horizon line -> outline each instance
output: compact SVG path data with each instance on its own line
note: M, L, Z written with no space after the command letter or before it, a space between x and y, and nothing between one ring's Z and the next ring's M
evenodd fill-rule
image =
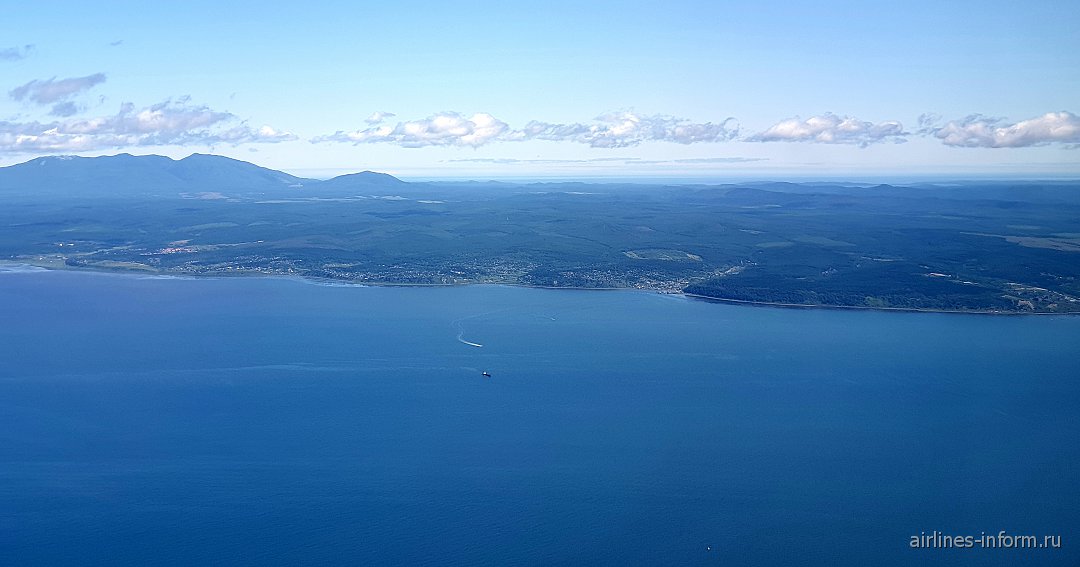
M459 173L439 168L442 173L432 174L430 167L418 169L326 167L272 167L246 160L215 153L193 152L180 158L157 153L134 154L128 151L90 156L66 153L34 155L22 161L0 167L4 169L21 165L43 158L69 158L92 159L126 156L135 157L158 157L177 162L195 156L211 156L240 162L310 180L323 181L346 175L362 173L377 173L390 175L404 182L444 182L457 183L480 182L535 183L598 183L701 185L752 182L880 183L975 182L998 181L1051 182L1080 182L1080 172L1058 172L1042 170L1037 172L972 170L951 172L936 172L931 168L921 171L881 171L877 172L846 170L819 171L809 170L793 171L789 168L761 169L730 171L639 172L621 174L608 171L574 174L563 171L520 173L481 173L474 170L464 170Z

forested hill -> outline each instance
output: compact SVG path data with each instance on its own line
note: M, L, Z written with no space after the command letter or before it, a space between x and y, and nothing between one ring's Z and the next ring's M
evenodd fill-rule
M743 301L811 305L1021 312L1080 312L1080 183L1058 181L973 181L892 185L835 182L678 185L555 183L408 183L383 173L365 172L324 180L305 179L229 158L196 155L183 159L125 155L96 158L47 157L0 169L0 259L49 265L181 274L283 274L373 283L415 284L506 283L563 287L630 287Z

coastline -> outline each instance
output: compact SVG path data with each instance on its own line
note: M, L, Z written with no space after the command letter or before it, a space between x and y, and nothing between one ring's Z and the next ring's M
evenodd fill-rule
M61 261L51 261L27 259L13 260L0 260L0 267L30 266L45 271L64 271L119 275L184 279L277 278L321 285L332 285L346 287L456 287L488 285L553 290L604 291L633 291L671 296L677 296L692 300L725 304L787 309L816 309L874 311L900 313L931 313L957 315L1003 316L1078 316L1080 312L1052 312L981 310L955 310L926 308L882 307L847 305L804 304L755 301L721 298L685 292L668 292L659 290L628 287L596 287L536 285L517 282L499 282L471 281L455 283L413 283L405 282L357 281L297 275L256 272L245 272L202 274L178 274L157 270L126 269L117 267L89 266L70 266Z
M900 313L932 313L956 315L1003 316L1073 316L1080 315L1080 312L1063 312L1059 313L1049 312L985 310L956 310L925 308L881 307L850 305L802 304L739 300L713 297L684 292L680 294L690 299L729 304L764 307L791 309L818 309L876 311Z

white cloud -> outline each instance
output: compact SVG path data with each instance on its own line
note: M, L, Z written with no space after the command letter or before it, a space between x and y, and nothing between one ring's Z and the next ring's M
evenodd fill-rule
M945 145L965 147L1004 148L1028 147L1055 143L1080 144L1080 117L1066 111L1047 113L1041 116L1011 124L1006 123L1003 119L973 115L960 120L950 121L942 126L935 126L936 117L924 116L920 120L925 127L919 132L939 138Z
M385 119L396 116L396 114L390 112L380 111L375 111L364 121L370 125L374 125L382 123Z
M351 132L339 131L334 134L313 138L311 142L392 143L407 147L442 146L465 146L478 147L487 143L532 140L569 141L602 148L615 148L632 146L648 141L665 141L683 144L732 140L739 130L731 117L719 123L695 123L668 116L642 116L629 111L601 115L592 123L554 123L531 121L519 130L511 129L508 124L487 113L477 113L470 117L454 112L445 112L420 120L400 122L393 126L376 126ZM393 115L377 112L371 119Z
M314 143L325 142L350 142L355 144L370 143L393 143L406 147L443 146L469 146L476 147L498 139L509 131L508 125L489 114L479 112L468 118L456 112L445 112L420 120L400 122L395 126L379 126L351 132L339 131L332 135L316 137L310 141Z
M298 140L298 136L290 132L278 130L268 125L264 125L260 128L254 129L242 124L224 131L217 135L213 136L219 142L235 145L245 143L273 143Z
M566 124L556 124L534 121L528 123L520 133L522 139L534 139L558 141L571 141L602 148L614 148L634 146L647 141L664 141L685 144L704 142L716 142L730 140L737 136L738 126L728 127L735 122L731 117L719 123L695 123L669 116L641 116L629 110L600 116L591 124L574 123Z
M267 126L256 129L247 126L230 113L213 111L207 107L187 104L186 98L178 102L168 101L140 109L129 103L123 104L118 114L93 118L48 122L0 122L0 152L15 153L64 151L74 152L134 146L242 144L247 143L272 143L298 139L293 133L279 131Z
M54 77L46 80L37 80L31 81L10 91L9 95L17 101L28 100L40 104L50 104L62 101L70 97L89 89L98 84L105 82L107 76L101 72L87 76L62 79L58 80Z
M827 113L819 116L814 116L804 120L797 117L779 122L764 131L747 138L746 141L763 142L783 141L790 142L808 142L834 144L849 144L865 147L878 142L890 141L898 143L906 141L902 124L897 121L888 121L877 123L862 121L849 117L841 117L831 113Z

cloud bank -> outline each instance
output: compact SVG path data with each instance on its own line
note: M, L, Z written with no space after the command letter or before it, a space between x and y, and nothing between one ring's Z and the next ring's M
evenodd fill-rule
M505 122L487 113L479 113L469 116L454 112L444 112L419 120L399 122L395 125L374 126L393 114L377 112L368 121L371 127L354 131L340 131L311 139L312 143L341 142L357 144L374 143L391 143L406 147L449 146L479 147L489 143L534 140L565 141L583 144L599 148L617 148L634 146L647 141L663 141L684 144L733 140L739 132L731 117L719 123L695 123L669 116L642 116L629 111L601 115L593 123L555 123L531 121L520 129L513 129Z
M1040 146L1055 143L1075 144L1080 143L1080 117L1070 112L1061 111L1047 113L1041 116L1010 124L1002 119L987 117L980 115L972 115L960 120L953 120L939 126L937 117L925 115L919 119L923 127L920 132L935 137L948 146L980 148L1014 148Z
M1011 124L1004 119L975 115L946 122L936 115L922 115L916 132L907 132L899 120L872 122L831 113L783 120L758 133L742 136L734 117L717 122L696 122L668 115L647 115L625 110L601 115L591 121L562 123L532 120L516 128L489 113L442 112L418 120L390 121L396 114L378 110L363 120L367 127L310 138L311 143L391 144L409 148L432 147L481 147L492 143L540 140L573 143L601 149L627 148L650 142L689 144L728 142L788 142L850 145L864 148L879 143L902 143L912 136L935 138L946 146L981 148L1015 148L1059 144L1080 149L1080 116L1061 110ZM74 118L83 109L75 97L107 80L104 72L80 77L31 81L8 91L11 99L52 106L49 114L58 119L50 121L0 121L0 152L73 152L141 146L273 143L300 139L295 134L268 126L254 128L230 113L190 104L187 96L139 109L127 102L116 114L89 118ZM738 163L765 158L693 158L634 163ZM493 160L488 163L545 163L545 160ZM557 160L549 163L569 163L577 161ZM636 158L610 158L633 162Z
M875 143L890 141L896 143L905 142L907 133L899 121L887 121L876 123L863 121L850 117L841 117L829 112L819 116L814 116L804 120L797 117L782 121L761 132L747 138L746 141L761 142L807 142L831 144L848 144L866 147Z
M185 98L175 102L171 100L140 109L126 102L115 115L91 118L48 122L20 122L0 121L0 152L13 153L48 152L75 152L126 147L176 145L212 146L217 144L272 143L295 140L298 136L266 126L253 128L240 121L231 113L214 111L204 106L189 105Z

